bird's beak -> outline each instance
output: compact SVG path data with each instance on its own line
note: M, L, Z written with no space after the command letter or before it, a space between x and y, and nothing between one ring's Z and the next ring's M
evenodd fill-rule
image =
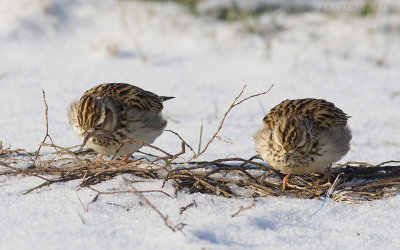
M290 159L291 154L289 153L287 153L285 157L285 163L287 164L289 159Z
M83 142L79 150L80 150L85 146L87 142L90 138L91 136L92 138L93 133L87 132L86 131L83 135L84 137Z

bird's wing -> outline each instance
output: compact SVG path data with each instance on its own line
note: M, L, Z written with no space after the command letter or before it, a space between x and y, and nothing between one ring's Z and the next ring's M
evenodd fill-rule
M293 115L303 119L305 118L311 120L318 130L321 130L334 127L339 128L343 128L347 125L347 121L349 116L345 114L342 110L338 108L332 103L322 99L305 98L307 99L286 100L282 102L270 110L270 112L265 116L263 120L266 127L271 131L279 118L284 116Z
M90 95L96 97L108 97L112 98L119 103L130 107L138 111L143 112L151 112L160 113L163 108L163 99L157 95L153 93L132 85L124 83L105 83L94 87L85 92L84 95Z

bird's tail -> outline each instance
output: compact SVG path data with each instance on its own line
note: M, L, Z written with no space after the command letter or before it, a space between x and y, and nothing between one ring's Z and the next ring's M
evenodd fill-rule
M174 97L160 96L160 97L163 102L171 99L172 99L176 98Z

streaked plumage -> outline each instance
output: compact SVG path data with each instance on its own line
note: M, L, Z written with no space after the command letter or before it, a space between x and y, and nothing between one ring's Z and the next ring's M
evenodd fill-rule
M161 134L166 126L167 122L162 116L163 102L174 97L168 97L160 96L135 86L123 83L106 83L94 87L85 92L79 101L72 102L68 111L69 123L82 142L99 153L104 154L115 154L122 140L130 138L150 144ZM134 143L125 143L118 153L118 155L128 155L134 152L142 146Z
M347 124L348 116L341 110L331 103L321 99L317 99L307 98L308 99L285 100L271 110L263 119L264 127L255 134L254 138L257 152L263 160L275 169L287 174L286 181L291 174L310 174L316 172L323 172L326 167L339 160L347 153L350 147L351 132ZM282 187L285 188L285 181Z

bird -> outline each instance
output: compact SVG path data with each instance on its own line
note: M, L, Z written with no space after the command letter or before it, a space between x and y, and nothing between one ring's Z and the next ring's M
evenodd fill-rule
M306 98L304 99L284 100L269 111L269 112L263 119L263 127L257 131L254 137L256 152L269 166L286 174L283 179L282 190L285 190L291 175L304 175L314 173L323 173L327 167L327 173L323 179L327 178L329 180L331 165L341 159L349 150L352 137L351 131L348 125L349 116L330 102L323 99Z
M143 146L143 144L130 142L125 144L120 148L122 141L126 139L132 139L149 144L153 143L163 132L168 122L162 117L163 102L174 98L175 97L160 96L148 91L142 89L136 86L125 83L104 83L87 90L79 100L74 100L70 105L68 112L69 124L77 135L83 142L81 148L86 145L100 154L100 159L105 154L111 155L126 156L122 159L125 161L136 151Z

